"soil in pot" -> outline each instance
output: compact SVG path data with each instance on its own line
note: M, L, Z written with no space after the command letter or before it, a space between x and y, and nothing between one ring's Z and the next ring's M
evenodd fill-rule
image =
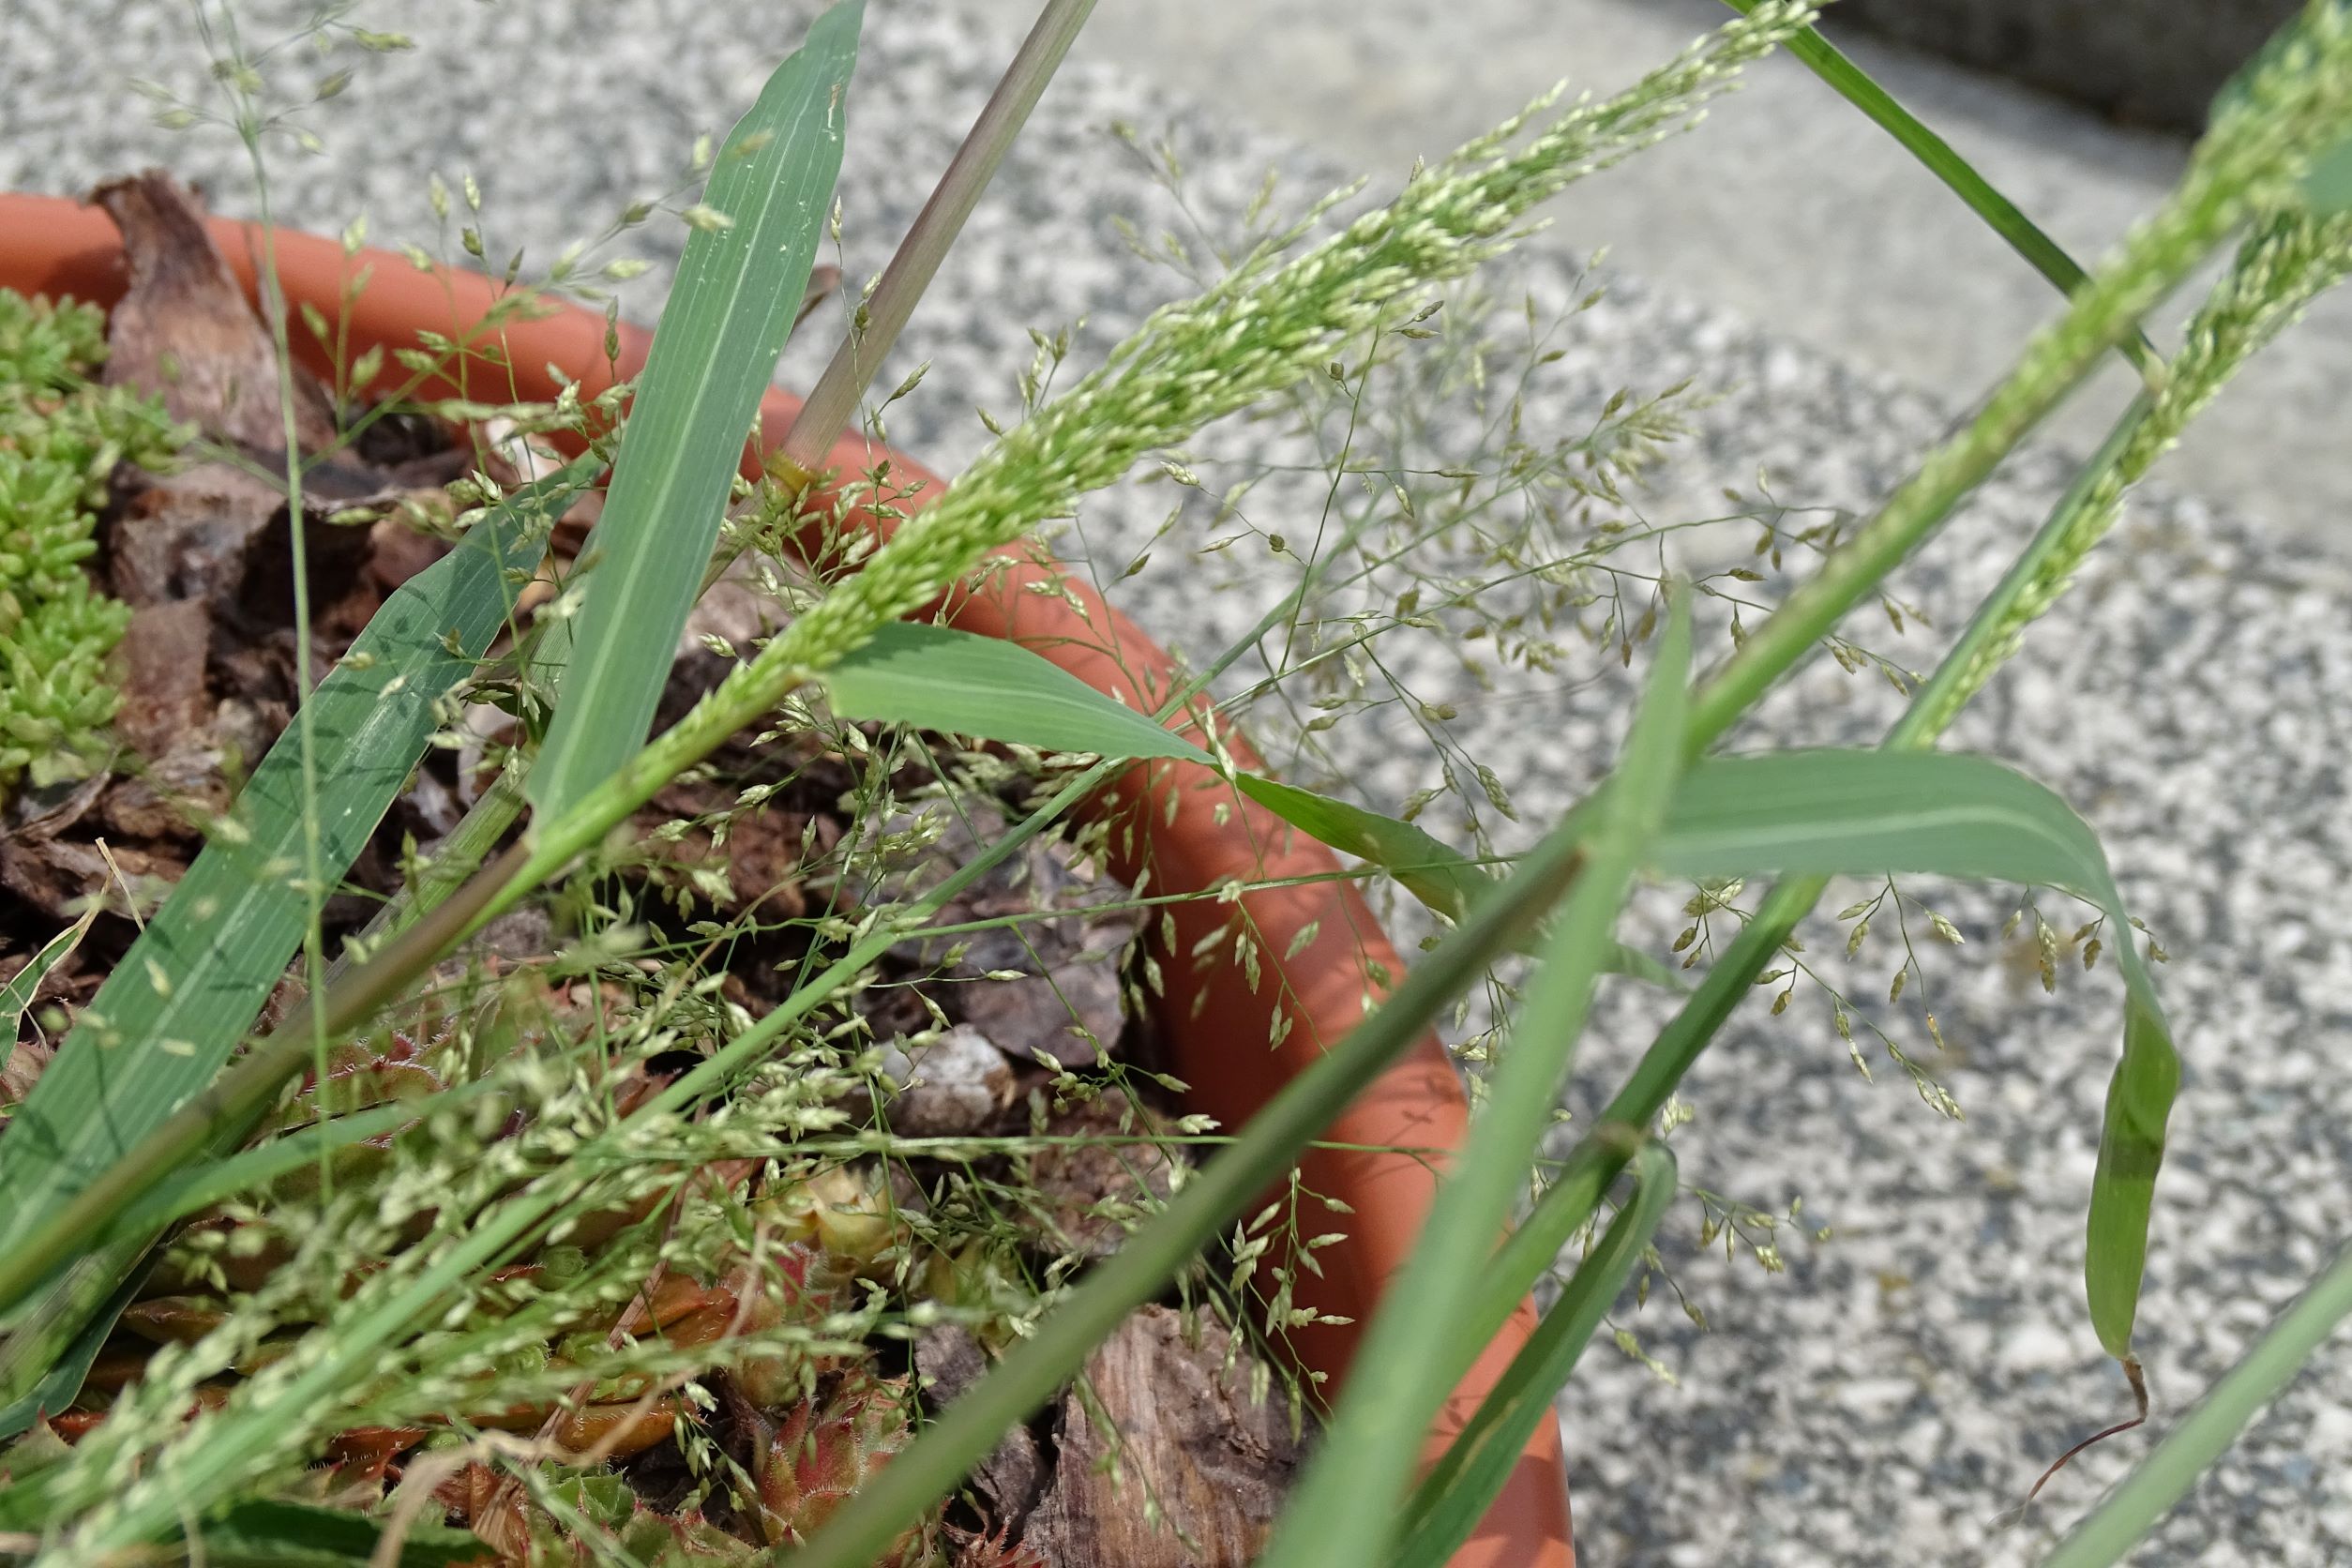
M1108 1252L1177 1175L1173 1096L1155 1076L1129 949L1140 921L1084 844L1042 841L965 891L937 923L974 928L903 947L822 1022L822 1043L781 1069L831 1086L802 1144L679 1171L672 1186L744 1218L740 1242L647 1268L626 1295L592 1312L555 1313L533 1367L541 1400L459 1402L437 1420L344 1430L281 1492L305 1503L374 1512L404 1480L436 1515L513 1560L571 1560L599 1529L638 1555L748 1558L800 1538L984 1371L1018 1304ZM110 468L77 574L128 613L110 668L112 750L19 778L0 819L0 981L78 922L81 942L42 978L0 1079L0 1106L19 1102L298 703L396 588L438 557L482 477L511 485L520 460L425 417L339 406L333 391L292 371L304 498L288 504L278 357L184 191L151 174L98 193L125 234L134 285L109 323L104 382L150 403L188 440L176 464ZM438 973L431 994L290 1093L274 1121L282 1129L414 1099L419 1119L499 1055L544 1053L623 1111L672 1082L731 1021L761 1015L835 953L860 914L942 874L1031 797L1038 778L1007 758L821 721L789 734L737 740L659 795L598 879L501 921ZM902 1545L904 1560L1003 1565L1244 1563L1257 1552L1298 1458L1296 1406L1207 1278L1130 1317L1075 1387L980 1466L944 1515ZM301 1240L272 1208L307 1214L322 1180L359 1184L402 1168L396 1130L195 1219L158 1264L74 1400L0 1455L0 1469L23 1474L98 1428L158 1345L192 1343L294 1259ZM530 713L521 698L473 702L422 763L321 916L329 945L358 929L477 800ZM500 1272L484 1299L518 1316L539 1309L604 1248L675 1222L673 1202L597 1211ZM685 711L782 611L756 577L738 574L705 599L671 673L664 717ZM596 1351L629 1339L676 1350L671 1369L596 1383ZM202 1385L196 1404L218 1403L297 1341L290 1327ZM881 1160L826 1136L874 1125L933 1143ZM542 1107L510 1100L489 1136L520 1144L545 1129ZM686 974L709 1032L671 1023ZM303 643L292 610L297 537L309 617ZM629 1027L655 1002L671 1007L658 1042ZM558 554L582 536L593 499L557 529ZM693 1115L717 1121L759 1084L711 1099ZM281 1015L302 996L293 970L270 1005ZM942 1310L917 1333L901 1325L917 1301Z

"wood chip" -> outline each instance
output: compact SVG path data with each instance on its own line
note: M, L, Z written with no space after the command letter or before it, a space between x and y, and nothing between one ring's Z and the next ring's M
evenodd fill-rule
M255 315L227 262L212 242L197 200L163 172L154 170L99 186L90 199L108 212L122 234L130 274L130 289L111 312L105 381L161 396L173 417L197 424L210 436L260 452L284 452L285 436L277 358L270 335ZM314 381L295 376L296 436L305 452L330 445L337 436L331 410Z
M1220 1331L1188 1338L1184 1314L1153 1304L1133 1313L1087 1363L1082 1384L1063 1395L1054 1477L1026 1523L1020 1544L1054 1568L1238 1568L1255 1560L1264 1547L1303 1457L1280 1397L1258 1405L1249 1398L1246 1360L1225 1368L1226 1339Z
M967 1474L967 1488L983 1512L988 1531L1017 1537L1037 1501L1045 1473L1045 1459L1035 1437L1026 1425L1018 1425L1005 1432L994 1450ZM957 1324L936 1324L922 1330L914 1344L914 1359L926 1403L935 1410L942 1409L978 1381L988 1368L988 1355L970 1330Z
M133 912L129 898L136 898L139 918L148 917L186 869L186 863L171 855L134 846L113 846L113 865L94 843L60 838L32 839L0 837L0 885L53 923L75 918L86 900L98 899L108 912L127 918ZM122 882L128 880L128 898Z
M144 604L135 611L119 649L122 703L114 718L118 734L150 759L161 757L185 737L206 727L215 710L206 677L213 625L206 606L198 599Z
M204 463L143 484L106 526L106 553L113 596L135 607L197 599L224 610L235 603L245 588L249 554L282 508L282 497L269 484L226 463Z

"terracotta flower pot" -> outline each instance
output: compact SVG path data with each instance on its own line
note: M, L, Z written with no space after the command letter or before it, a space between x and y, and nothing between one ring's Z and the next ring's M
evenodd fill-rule
M1203 972L1193 944L1230 914L1213 899L1174 905L1177 941L1159 955L1170 1004L1162 1022L1193 1107L1234 1129L1360 1020L1374 964L1395 975L1406 967L1350 881L1324 879L1243 896L1269 962L1312 925L1320 934L1249 990L1230 968ZM1112 835L1116 870L1130 880L1148 862L1154 894L1199 893L1228 882L1321 877L1339 869L1332 852L1232 792L1205 769L1163 762L1131 769L1095 807L1131 812L1136 833ZM1431 1204L1436 1175L1418 1156L1319 1150L1304 1159L1305 1184L1351 1206L1349 1240L1318 1254L1323 1276L1303 1275L1302 1299L1357 1326L1315 1325L1291 1336L1301 1359L1338 1382L1387 1280L1405 1261ZM405 256L369 249L348 257L335 241L281 230L275 236L278 267L291 308L308 304L348 324L348 353L415 346L420 328L469 342L501 290L484 277L455 270L420 271ZM1102 690L1148 710L1175 679L1169 656L1076 576L1051 596L1024 590L1061 576L1051 564L1019 552L984 591L957 595L947 607L957 626L1018 641ZM571 307L490 331L426 396L474 396L487 402L551 399L550 363L591 395L641 369L652 334L625 324L610 360L601 315ZM111 305L128 286L118 234L102 212L65 199L0 195L0 286ZM1467 1102L1439 1041L1427 1036L1329 1127L1333 1143L1442 1151L1457 1147L1467 1129ZM1556 1428L1545 1423L1477 1534L1454 1560L1458 1568L1569 1568L1573 1561L1563 1460ZM1453 1396L1430 1440L1433 1454L1467 1420L1524 1340L1534 1317L1525 1304ZM214 219L213 237L251 290L263 235L258 226ZM850 436L831 455L836 469L856 475L885 456L901 480L930 478L918 463ZM799 400L772 390L761 411L764 440L780 441ZM1280 1047L1266 1046L1277 998L1293 1024ZM1259 762L1244 738L1228 732L1228 744L1245 766ZM297 353L313 349L297 325ZM1190 1006L1205 982L1207 1004Z

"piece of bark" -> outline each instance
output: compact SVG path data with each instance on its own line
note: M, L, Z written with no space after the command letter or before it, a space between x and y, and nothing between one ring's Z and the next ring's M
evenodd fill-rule
M145 757L160 758L186 737L205 728L214 707L206 677L212 639L212 621L207 606L199 599L143 604L134 611L119 650L122 701L114 719L117 733Z
M1033 1433L1024 1425L1007 1429L994 1449L968 1473L969 1489L982 1511L988 1532L1017 1536L1036 1503L1044 1475L1044 1459ZM988 1356L972 1332L959 1324L934 1324L920 1331L914 1344L914 1361L925 1402L934 1411L943 1409L980 1380L988 1368Z
M168 843L200 848L204 822L224 814L232 802L221 748L210 744L202 730L153 761L140 773L118 780L106 792L100 811L113 842Z
M4 836L32 840L51 838L69 831L92 810L110 785L108 776L101 774L47 788L19 788L7 803L7 822Z
M44 1037L36 1035L29 1038L9 1042L11 1048L0 1067L0 1106L11 1106L23 1103L54 1054L53 1046Z
M1189 1338L1182 1313L1149 1304L1131 1315L1088 1361L1082 1381L1061 1397L1054 1476L1021 1532L1021 1545L1052 1568L1238 1568L1258 1559L1303 1458L1281 1399L1252 1402L1246 1359L1225 1368L1226 1341L1214 1332Z
M31 839L21 837L0 837L0 885L53 922L76 918L84 900L98 898L108 912L125 918L131 916L135 897L137 918L146 919L185 872L186 863L150 848L110 844L113 865L95 844L63 838Z
M277 357L271 339L205 228L203 212L193 196L158 170L99 185L90 199L107 211L122 234L130 274L129 290L111 312L105 382L159 395L173 418L192 422L216 438L260 451L284 451L285 434ZM327 445L337 437L331 409L315 382L297 370L294 379L295 439L306 453Z
M104 539L113 595L134 607L198 599L223 611L234 604L244 588L249 559L257 539L266 533L282 506L282 497L270 485L231 465L207 462L142 485L109 522Z

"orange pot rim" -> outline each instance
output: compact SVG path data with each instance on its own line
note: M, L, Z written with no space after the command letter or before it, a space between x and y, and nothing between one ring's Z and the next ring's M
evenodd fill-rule
M1153 894L1207 893L1235 879L1288 885L1171 906L1177 939L1156 954L1165 978L1160 1021L1190 1103L1232 1129L1355 1023L1404 963L1332 852L1238 795L1205 769L1156 762L1138 766L1108 789L1097 808L1123 811L1130 831L1112 833L1114 867L1129 880L1148 865ZM347 354L415 346L419 331L435 331L476 350L422 392L497 402L551 399L563 376L588 399L641 369L651 336L575 305L480 324L505 290L484 277L288 230L213 219L213 237L250 292L269 249L292 314L308 304L341 324ZM1430 1034L1343 1113L1327 1136L1352 1150L1313 1152L1302 1163L1307 1188L1347 1203L1349 1241L1317 1253L1322 1275L1301 1274L1299 1297L1352 1325L1318 1324L1290 1335L1290 1348L1335 1388L1386 1281L1404 1262L1425 1218L1444 1157L1467 1134L1468 1104L1442 1045ZM1178 676L1173 660L1138 626L1048 558L1017 550L986 584L940 606L952 625L1019 641L1117 699L1146 709ZM68 199L0 193L0 286L111 306L128 285L119 235L100 210ZM1455 1568L1573 1568L1565 1468L1556 1423L1544 1423ZM1452 1396L1428 1440L1432 1456L1461 1428L1525 1341L1535 1316L1525 1303ZM898 482L923 482L908 511L944 488L917 462L851 434L830 455L836 472L859 474L886 460ZM1253 926L1262 976L1255 988L1241 982L1239 965L1197 957L1195 947L1238 917ZM776 445L799 410L796 397L772 389L761 407L762 445ZM320 367L326 355L292 316L298 355ZM1244 737L1221 725L1221 734L1245 765L1256 759ZM1300 1216L1305 1234L1324 1228L1312 1202ZM1433 1153L1365 1153L1380 1147Z

